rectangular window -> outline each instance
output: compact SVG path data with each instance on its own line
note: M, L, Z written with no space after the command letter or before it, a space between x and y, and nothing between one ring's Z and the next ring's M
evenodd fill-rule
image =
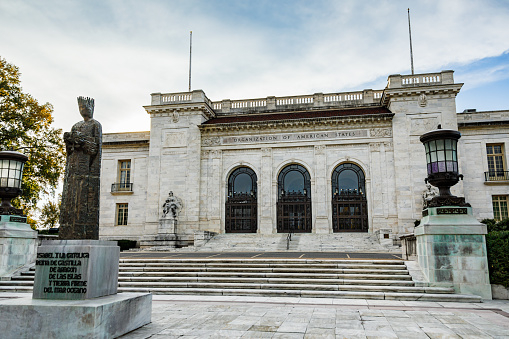
M131 174L131 160L122 160L120 161L119 162L119 175L118 173L119 182L118 180L119 185L118 190L120 191L127 190L131 190L131 178L130 180Z
M508 209L508 196L493 196L492 198L494 219L499 221L506 218L509 218Z
M120 203L122 204L117 204L116 223L116 225L127 225L128 217L128 204L124 203Z
M486 146L488 167L488 175L491 180L495 180L500 177L504 177L505 173L504 172L504 167L505 169L504 163L503 144L487 144Z

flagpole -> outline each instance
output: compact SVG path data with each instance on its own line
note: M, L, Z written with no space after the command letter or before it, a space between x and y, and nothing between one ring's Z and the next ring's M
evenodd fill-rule
M190 31L190 48L189 65L189 90L187 91L191 92L191 70L192 52L192 31Z
M411 29L410 20L410 16L409 7L408 9L408 16L409 34L410 49L411 65L411 74L414 75L414 70L413 55L412 46Z

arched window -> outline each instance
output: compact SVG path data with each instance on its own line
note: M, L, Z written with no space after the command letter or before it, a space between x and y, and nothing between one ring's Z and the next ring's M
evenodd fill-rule
M364 173L360 167L352 163L343 163L336 167L332 175L332 202L333 232L367 232L368 228L367 207L367 203L365 187L365 178Z
M239 167L232 172L228 179L228 187L225 211L226 209L225 228L226 233L257 233L257 177L254 171L247 167Z
M298 233L311 232L312 228L311 207L311 188L309 172L302 166L297 164L291 164L282 169L278 177L278 191L277 214L277 229L278 233Z

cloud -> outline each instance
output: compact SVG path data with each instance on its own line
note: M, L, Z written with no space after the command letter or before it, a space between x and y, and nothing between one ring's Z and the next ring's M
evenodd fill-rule
M24 89L41 101L51 102L55 108L56 124L67 131L79 118L76 97L82 94L96 98L96 118L103 123L104 132L146 130L150 129L150 120L142 106L150 104L150 93L186 91L188 83L189 31L193 29L193 89L203 89L211 100L235 99L358 90L371 86L384 86L388 74L409 72L408 26L406 8L411 5L412 31L416 72L431 72L453 67L462 67L482 59L499 56L509 49L509 5L502 1L449 0L445 1L288 1L189 1L21 1L0 3L0 30L9 33L0 35L1 56L20 67ZM483 76L486 82L506 76L508 70L502 66ZM473 82L482 77L473 68L465 79Z

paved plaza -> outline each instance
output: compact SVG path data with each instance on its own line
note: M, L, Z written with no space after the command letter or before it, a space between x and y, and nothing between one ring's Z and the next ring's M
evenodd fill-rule
M287 298L220 296L154 295L152 317L152 323L123 336L122 339L133 339L150 338L156 339L171 338L413 338L509 338L509 301L496 300L479 303L460 303L370 300L360 299Z
M509 338L509 300L496 300L479 303L428 302L355 299L302 298L280 297L202 296L184 295L153 295L152 323L120 337L124 339L209 338L407 338L415 339L424 338ZM0 298L29 297L28 293L0 293Z

